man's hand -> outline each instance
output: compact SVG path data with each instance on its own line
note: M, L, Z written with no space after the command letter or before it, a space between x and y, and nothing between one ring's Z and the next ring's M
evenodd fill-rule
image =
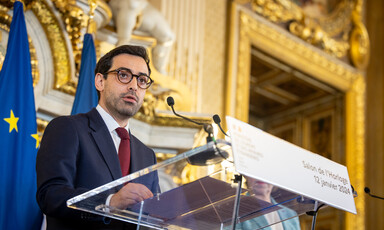
M153 195L151 191L145 186L141 184L135 183L128 183L115 194L112 197L110 201L110 206L115 207L121 209L125 209L129 206L137 203L149 198L153 197Z

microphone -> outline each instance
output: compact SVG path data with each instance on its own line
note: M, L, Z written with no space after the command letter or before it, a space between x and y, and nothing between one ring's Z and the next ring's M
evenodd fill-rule
M384 201L384 197L377 196L370 193L370 189L367 187L365 187L364 190L364 192L368 194L370 196L374 198L381 199L383 199Z
M228 137L230 136L228 135L227 134L223 129L220 123L221 123L221 119L220 119L219 115L215 114L213 117L213 119L215 123L216 124L217 124L222 133Z
M215 164L220 162L224 159L225 159L230 155L225 151L220 150L218 146L217 145L216 141L213 137L213 128L211 124L203 123L195 121L187 117L181 115L177 113L174 109L174 105L175 103L173 97L169 96L167 99L167 104L171 107L172 111L175 115L179 117L195 124L203 126L204 130L208 134L207 139L207 149L197 154L187 158L188 162L192 165L196 165L203 166L211 164ZM210 144L208 143L213 142L214 144Z

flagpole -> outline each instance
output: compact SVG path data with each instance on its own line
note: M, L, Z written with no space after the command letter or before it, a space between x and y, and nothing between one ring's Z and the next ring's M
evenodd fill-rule
M92 35L96 32L97 28L96 23L94 20L94 12L97 7L97 3L96 0L88 0L89 7L90 7L88 23L87 28L87 33L92 34Z
M71 113L73 115L79 113L85 113L89 111L93 108L97 106L98 100L97 92L94 83L94 70L96 66L96 52L94 42L94 35L97 29L96 24L94 20L94 12L97 6L96 0L88 0L89 6L89 16L87 28L87 33L84 35L82 52L81 57L81 61L79 73L78 84L76 89L76 93Z

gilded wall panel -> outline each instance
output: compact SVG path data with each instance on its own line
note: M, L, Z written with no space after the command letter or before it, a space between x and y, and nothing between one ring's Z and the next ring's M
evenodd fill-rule
M201 58L203 58L202 83L199 87L201 91L199 103L198 111L206 113L216 113L221 114L223 111L223 100L222 100L224 92L225 54L225 46L226 42L225 38L226 34L226 7L227 3L225 1L217 0L209 0L205 2L206 8L204 40L204 52Z

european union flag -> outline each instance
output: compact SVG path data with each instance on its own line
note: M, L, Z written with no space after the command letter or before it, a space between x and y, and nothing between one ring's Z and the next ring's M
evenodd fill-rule
M98 99L97 92L95 87L94 72L96 65L96 55L95 48L92 35L87 33L84 37L80 69L79 78L75 99L73 105L71 114L85 113L89 111L94 107L96 107L98 103Z
M0 229L41 229L42 215L36 201L36 173L35 169L37 150L39 143L39 138L37 134L36 116L35 109L32 77L28 38L23 10L23 3L16 1L14 4L14 12L9 35L7 49L5 59L0 74L0 175Z

